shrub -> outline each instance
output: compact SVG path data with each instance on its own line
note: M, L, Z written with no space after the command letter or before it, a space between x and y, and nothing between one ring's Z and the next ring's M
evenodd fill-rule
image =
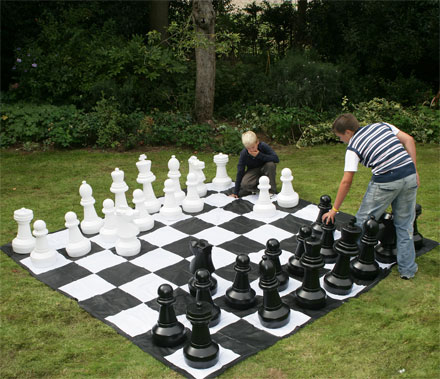
M193 125L191 124L181 131L177 140L177 146L182 146L189 147L196 150L212 148L214 143L213 130L211 126L207 124L197 125Z
M41 105L19 103L15 104L2 104L0 130L0 147L6 147L17 144L30 143L43 143L47 146L62 147L62 148L84 146L87 142L84 138L78 127L83 121L84 114L73 105L65 106Z
M227 154L238 154L243 148L241 137L242 131L238 128L231 125L225 124L220 124L217 128L218 140L218 144L219 145L215 146L217 150Z

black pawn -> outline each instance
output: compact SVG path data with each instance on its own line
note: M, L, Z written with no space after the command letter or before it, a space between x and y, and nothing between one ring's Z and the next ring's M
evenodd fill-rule
M256 292L250 287L248 273L251 270L249 257L245 254L241 254L236 257L236 262L234 266L236 273L233 285L225 291L225 301L230 307L243 310L248 309L254 306L256 301Z
M306 250L301 259L301 263L304 269L304 276L302 286L295 291L295 299L297 304L302 307L308 309L319 309L325 306L327 297L326 292L321 288L319 278L319 271L325 264L323 258L320 253L320 239L316 236L313 235L305 240L305 246Z
M379 229L379 225L372 214L369 219L364 223L363 230L363 235L361 239L360 252L358 257L350 261L350 269L354 277L363 280L373 280L379 273L379 266L375 259L375 252L374 248L377 243L377 236Z
M274 264L267 256L263 255L262 260L259 265L260 273L260 278L259 285L263 292L263 305L258 310L258 314L261 324L265 327L273 329L282 327L288 323L290 319L290 308L281 299L278 290L278 281Z
M393 219L393 215L390 213L386 213L378 220L381 224L379 230L378 240L379 242L375 249L376 253L376 258L379 262L384 263L391 263L396 262L397 247L396 244L396 233L394 224Z
M422 212L422 208L420 204L416 204L415 209L415 220L413 226L413 236L415 249L418 250L422 248L423 246L423 236L419 233L417 225L417 219L421 214Z
M307 226L302 226L299 231L297 237L297 244L296 249L294 255L290 257L288 263L287 268L290 274L300 277L304 276L304 269L300 262L300 260L305 251L305 246L304 242L306 238L308 238L312 235L312 231L311 227Z
M184 360L188 366L198 369L205 369L213 366L219 361L219 345L212 341L208 325L212 315L212 305L206 302L199 302L188 304L186 316L192 325L192 330L190 340L183 350Z
M332 207L330 195L324 195L320 197L320 201L318 205L319 211L319 213L316 220L312 225L312 234L319 236L321 236L323 232L322 227L322 216L326 213L330 211Z
M213 246L203 239L197 240L194 239L189 242L190 251L193 253L194 257L191 261L189 266L191 274L195 274L196 271L201 268L207 269L211 275L211 286L210 291L213 296L217 291L217 280L212 275L215 270L214 266L212 262L212 248ZM195 277L193 276L189 281L188 285L191 295L195 297L196 295L196 290L194 286Z
M173 290L171 286L167 284L163 284L158 289L158 296L157 301L160 306L158 322L152 329L153 342L157 345L163 347L173 347L178 345L184 341L186 337L185 327L178 321L177 321L173 305L175 303L175 299L173 295Z
M328 292L339 295L345 295L351 292L353 281L350 275L350 259L359 254L359 249L357 241L362 232L361 228L355 225L356 218L352 218L349 223L342 228L342 234L340 239L334 244L335 251L339 254L335 265L332 271L328 273L324 277L324 287Z
M278 240L274 239L269 239L266 244L266 249L264 253L272 262L274 264L276 272L276 276L279 282L278 291L282 291L287 288L289 281L289 277L286 272L282 270L279 258L282 252L280 248L280 244Z
M195 280L194 284L196 291L196 301L204 301L210 303L212 306L212 317L208 327L212 327L218 324L220 320L221 311L220 307L215 304L212 299L210 290L211 284L211 279L210 274L208 270L203 268L197 270L195 274Z
M321 248L320 252L324 259L325 263L336 263L337 254L333 247L334 247L334 233L335 227L333 223L329 220L328 224L324 223L323 222L322 227L323 233L321 239Z

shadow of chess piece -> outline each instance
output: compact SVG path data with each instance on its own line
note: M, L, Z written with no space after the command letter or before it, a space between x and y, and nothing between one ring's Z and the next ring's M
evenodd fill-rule
M322 227L323 233L321 239L321 248L320 252L324 259L325 263L335 263L338 255L334 249L334 233L335 227L333 223L332 223L330 219L328 224L324 223L323 222Z
M196 290L196 302L202 301L210 303L212 306L212 315L211 319L209 323L209 327L212 327L216 325L220 322L221 311L220 307L213 302L212 297L210 292L211 282L211 278L210 274L208 270L204 268L199 268L196 272L194 276L195 280L194 282L194 286Z
M190 340L183 350L184 360L188 366L198 369L205 369L213 366L219 361L219 348L218 344L212 341L208 325L212 315L212 307L210 303L197 301L197 302L188 305L186 315L187 319L192 323L192 330Z
M371 215L369 220L366 221L363 226L363 235L361 239L360 250L359 256L350 261L350 270L354 277L363 280L373 280L379 273L379 266L375 259L375 252L374 248L377 243L377 236L379 229L379 225L374 216Z
M362 232L361 228L355 225L356 219L354 216L342 229L342 235L340 239L335 242L334 248L338 255L336 263L332 271L328 273L324 276L324 287L328 292L339 295L345 295L350 293L354 282L350 276L350 259L359 254L359 248L357 244L357 241Z
M384 213L379 220L380 226L379 224L378 244L375 249L376 253L376 258L378 262L385 263L391 263L396 262L397 249L396 246L396 233L393 220L393 215L390 213Z
M190 250L194 256L190 263L189 268L191 273L194 274L200 268L204 268L208 270L211 275L211 288L210 286L211 295L215 294L217 290L217 280L212 275L215 270L212 260L212 248L213 246L203 239L198 240L192 239L189 243ZM194 286L195 277L193 276L189 281L188 285L191 294L194 298L196 295L196 290Z
M173 347L182 343L186 337L186 333L184 325L177 320L173 305L175 303L175 299L173 295L173 290L171 286L167 284L162 284L158 289L158 295L157 302L160 306L158 322L152 329L153 342L157 345L163 347Z
M317 235L319 237L321 236L323 232L322 227L322 216L326 213L330 211L332 207L331 200L330 196L326 195L324 195L320 197L320 201L318 206L319 210L319 213L316 220L312 225L312 233L313 235Z
M249 256L245 254L241 254L237 256L234 268L236 275L232 286L226 290L225 297L225 301L231 308L245 310L254 306L256 302L256 295L255 290L250 287L248 273L251 269Z
M321 247L319 238L313 235L305 240L305 251L300 261L304 269L304 276L302 285L295 292L295 299L297 304L302 307L308 309L319 309L325 306L327 297L326 292L321 288L319 278L319 271L325 264L320 252Z
M413 229L413 237L415 249L418 250L422 248L423 246L423 236L419 233L417 225L417 218L421 215L422 211L422 207L420 204L416 204L415 209L415 217Z
M272 262L274 264L276 272L276 276L279 283L278 287L278 291L280 292L287 288L289 281L289 277L287 273L282 270L279 258L282 252L280 248L280 244L278 240L272 238L267 241L266 245L266 249L264 253Z
M298 234L296 238L297 240L297 244L296 249L294 255L290 257L288 263L287 268L290 274L300 277L304 276L304 269L300 262L300 260L305 251L305 246L304 242L306 238L309 238L312 234L312 230L310 226L304 225L300 229Z
M276 270L272 261L267 256L263 255L262 260L259 265L260 273L260 278L259 285L263 292L263 305L258 310L259 320L264 327L273 329L282 327L288 323L290 319L290 308L281 299L278 290L278 280L276 276Z

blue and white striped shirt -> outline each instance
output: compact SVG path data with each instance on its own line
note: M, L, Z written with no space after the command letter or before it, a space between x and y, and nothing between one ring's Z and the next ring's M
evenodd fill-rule
M374 123L358 129L348 143L347 150L352 151L358 156L360 163L367 167L372 168L373 180L378 181L388 181L388 179L395 180L415 172L415 167L411 158L402 144L396 136L399 130L390 124L384 123Z

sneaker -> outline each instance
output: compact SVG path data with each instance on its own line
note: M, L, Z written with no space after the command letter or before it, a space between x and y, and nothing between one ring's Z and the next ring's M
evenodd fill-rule
M411 276L407 275L400 275L400 278L404 280L409 280L414 278L415 277L415 273L417 273L418 269L418 266L415 272L414 275Z

